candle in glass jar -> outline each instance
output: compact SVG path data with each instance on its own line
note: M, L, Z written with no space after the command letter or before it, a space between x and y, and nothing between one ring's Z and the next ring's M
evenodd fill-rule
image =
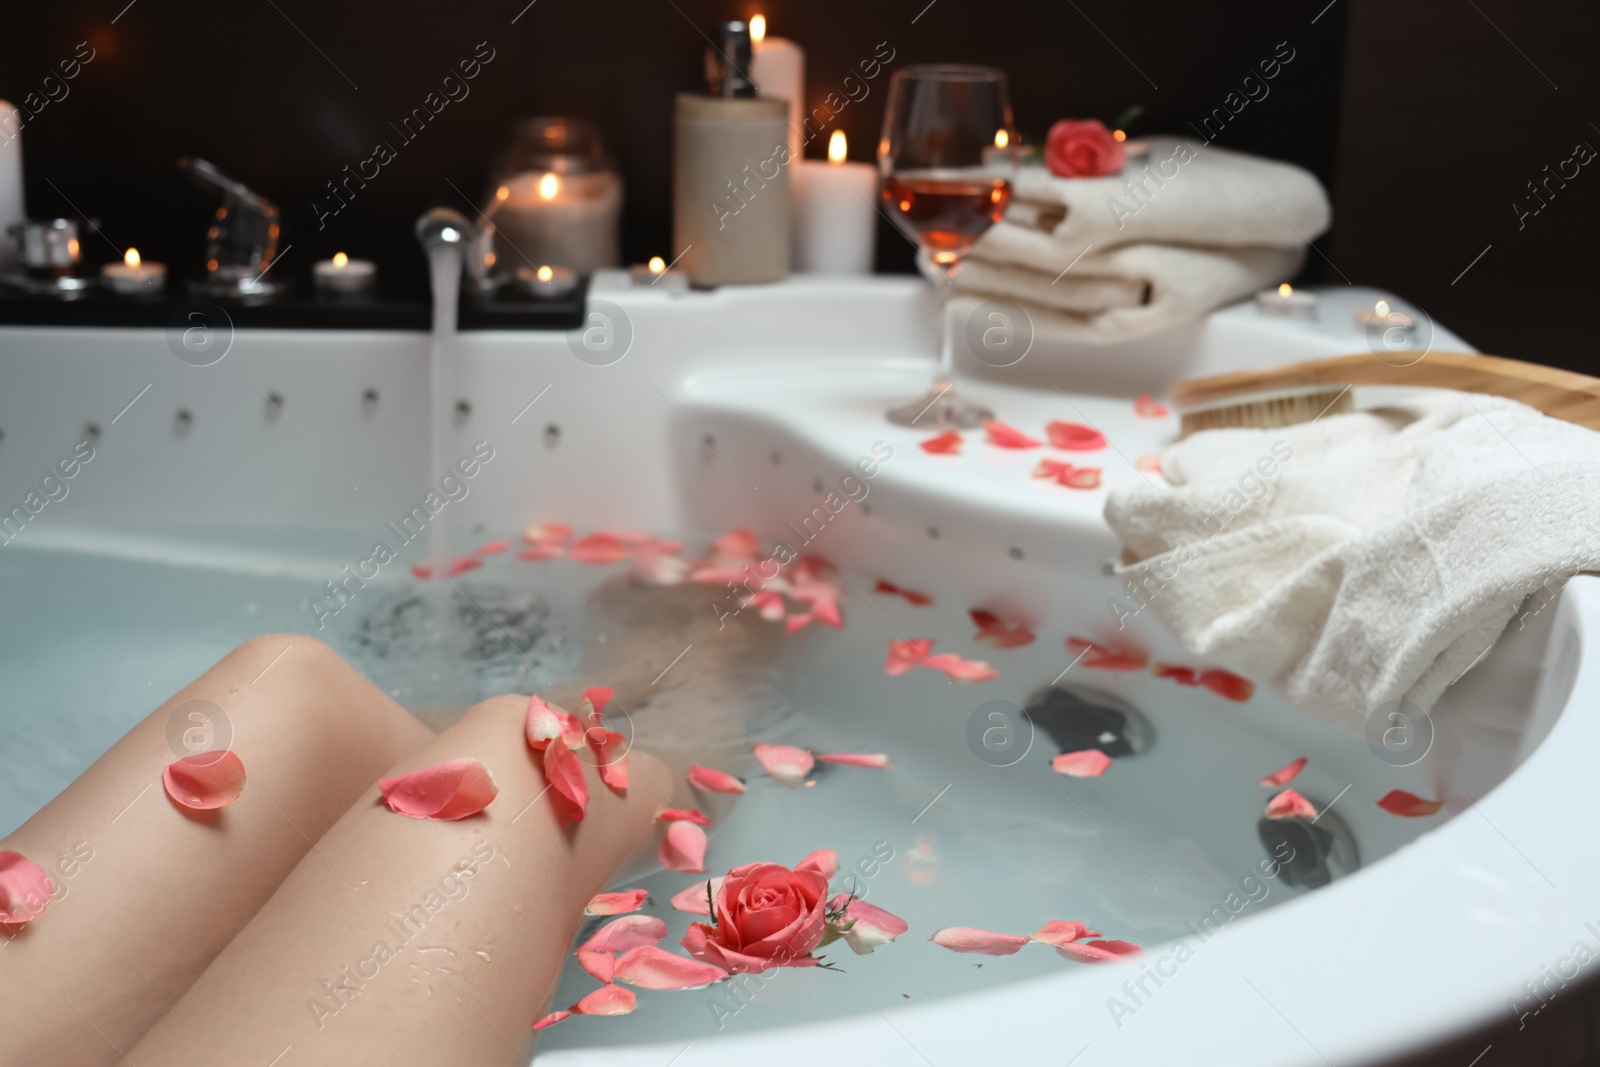
M163 263L143 261L137 249L130 247L125 254L123 263L106 264L101 271L102 283L110 290L118 295L139 296L153 296L162 292L165 286L166 268Z
M789 151L791 164L798 164L803 155L803 119L805 68L805 53L794 41L766 35L766 18L758 13L750 19L749 26L752 48L750 79L756 86L760 96L781 99L788 103Z
M618 264L621 187L619 176L607 169L587 172L524 172L509 179L496 190L495 201L488 212L507 247L499 251L500 259L530 258L533 262L564 266L581 274Z
M835 130L830 139L827 161L802 161L794 174L795 236L796 266L799 271L840 274L866 274L872 271L876 225L877 172L873 165L847 162L847 139L842 131Z

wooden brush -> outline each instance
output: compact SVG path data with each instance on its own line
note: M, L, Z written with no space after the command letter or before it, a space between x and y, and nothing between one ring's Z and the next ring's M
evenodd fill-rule
M1413 364L1398 367L1371 353L1326 358L1258 370L1242 371L1176 382L1167 395L1181 417L1181 437L1206 429L1233 427L1271 428L1312 421L1322 415L1354 411L1351 386L1394 386L1450 389L1517 400L1545 414L1593 430L1600 430L1600 378L1495 356L1430 350ZM1403 353L1384 353L1391 358Z

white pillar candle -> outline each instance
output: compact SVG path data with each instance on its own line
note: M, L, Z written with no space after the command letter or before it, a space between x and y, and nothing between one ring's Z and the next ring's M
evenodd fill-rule
M498 231L496 255L504 264L524 264L524 257L533 264L563 265L581 274L619 265L619 221L622 198L621 180L610 170L578 173L526 172L516 175L497 189L495 204L487 211Z
M759 96L786 100L788 106L790 165L797 164L803 155L804 135L803 118L805 70L804 51L792 40L765 36L766 22L763 15L755 15L750 21L753 54L749 78L757 86Z
M104 265L101 270L102 284L115 294L128 296L155 296L161 294L165 289L166 269L164 263L143 261L136 248L129 248L125 254L123 263L113 263Z
M796 269L806 272L840 274L866 274L872 271L877 217L877 169L869 164L846 162L847 143L843 131L835 131L830 139L828 161L802 161L794 175Z
M347 295L372 291L375 285L376 267L372 261L352 259L342 252L336 254L332 259L315 263L313 270L317 291L328 294Z
M26 221L23 197L22 148L20 139L23 120L15 107L0 99L0 268L12 266L16 261L15 242L9 232L11 225Z

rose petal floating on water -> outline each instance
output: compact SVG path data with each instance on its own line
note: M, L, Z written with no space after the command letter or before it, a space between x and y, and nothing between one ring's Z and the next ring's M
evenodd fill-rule
M677 910L690 914L709 918L711 913L709 901L720 889L723 879L719 876L706 881L695 883L671 897L669 903Z
M1030 942L1030 937L1006 934L967 927L949 927L935 932L929 941L956 952L967 953L977 953L996 956L1014 954Z
M483 565L482 560L472 556L463 556L452 560L448 565L446 571L446 578L453 578L472 570L480 569Z
M826 580L837 574L838 568L824 557L806 555L798 558L794 565L794 572L795 580L801 582Z
M769 590L760 590L741 600L742 607L755 607L761 618L772 623L785 619L787 608L781 593Z
M931 438L919 442L919 447L931 454L959 454L963 443L963 437L953 429L941 433Z
M1404 817L1424 817L1434 815L1443 808L1442 801L1425 799L1403 790L1396 789L1391 791L1377 801L1377 805L1388 813Z
M425 580L432 578L432 570L431 566L425 563L413 563L410 567L411 572L416 579Z
M1091 669L1121 671L1140 671L1148 664L1148 653L1132 645L1116 648L1076 637L1068 637L1064 643L1068 653L1078 658L1079 665Z
M17 851L0 851L0 922L15 924L31 921L44 912L51 902L51 881L42 869Z
M667 935L667 927L664 921L656 917L643 915L624 915L604 925L578 948L582 951L599 952L624 952L642 945L656 945Z
M814 768L814 756L808 751L791 745L760 743L754 743L752 749L756 758L768 774L783 784L792 787L798 785Z
M614 563L627 558L630 554L629 548L613 534L597 532L580 539L572 544L567 552L568 558L581 563L602 565Z
M1305 798L1292 788L1283 791L1271 799L1266 807L1265 814L1267 818L1274 819L1297 817L1312 819L1317 817L1316 808Z
M636 996L631 989L615 985L606 985L590 993L571 1006L570 1012L577 1014L613 1016L631 1013L636 1008Z
M810 613L802 613L789 615L786 620L786 633L793 635L808 624L812 621L813 617Z
M658 858L662 865L672 870L685 873L700 873L704 871L704 859L708 844L708 840L703 830L692 822L670 822L658 852Z
M548 745L543 752L543 770L553 797L553 803L560 814L572 821L583 821L588 801L588 789L581 762L566 743Z
M1087 938L1099 938L1099 934L1090 930L1080 921L1049 920L1041 929L1031 936L1031 940L1048 945L1057 946Z
M1278 771L1264 777L1260 781L1260 785L1264 787L1277 787L1285 785L1295 778L1306 765L1308 761L1308 757L1301 757L1286 765Z
M246 781L245 767L238 756L229 749L200 753L185 757L167 766L163 773L163 784L171 799L185 807L197 810L212 810L230 805L239 798Z
M653 990L683 990L703 987L730 977L722 968L653 946L632 949L625 953L616 961L615 976L617 980Z
M882 594L900 596L914 606L931 606L933 602L932 596L916 591L900 587L893 583L880 579L875 584L874 592Z
M839 866L837 851L832 849L820 849L812 852L795 865L794 870L809 869L822 874L824 878L830 879L837 873Z
M702 826L710 825L711 821L705 814L695 809L658 808L655 816L656 821L663 822L686 821Z
M743 794L746 790L742 780L725 772L696 764L690 766L687 777L691 786L702 791L725 794Z
M567 1010L559 1010L546 1015L532 1024L532 1029L536 1031L552 1026L571 1017L573 1013Z
M1066 943L1055 946L1058 953L1064 957L1086 963L1109 963L1125 957L1141 955L1144 949L1128 941L1109 939L1091 941L1084 943Z
M1142 418L1160 419L1168 416L1168 410L1166 406L1154 400L1150 394L1145 394L1138 397L1134 403L1135 414Z
M1227 671L1219 669L1209 669L1201 672L1198 678L1199 684L1207 688L1226 699L1238 702L1248 701L1254 693L1254 684L1247 679Z
M1107 441L1103 434L1088 425L1055 420L1047 424L1046 431L1050 444L1057 449L1076 451L1093 451L1107 447Z
M983 424L989 443L1003 448L1014 449L1027 449L1040 447L1041 442L998 420L987 420Z
M888 653L885 663L885 672L891 676L903 675L915 667L925 666L928 658L928 654L935 643L933 639L920 639L898 640L890 639L888 646Z
M816 620L837 629L843 626L838 605L842 592L836 584L825 579L807 578L796 582L789 588L789 596L807 605Z
M1158 663L1154 667L1155 677L1171 679L1181 685L1192 686L1200 685L1198 673L1193 669L1188 667Z
M486 766L475 758L457 758L394 777L379 780L379 786L383 799L392 811L413 818L440 821L454 821L481 812L499 793Z
M549 523L534 523L525 528L523 532L524 541L534 544L557 542L562 542L571 538L574 529L569 524Z
M677 557L653 552L641 552L635 556L634 575L647 584L658 586L674 586L682 584L689 578L691 567L689 563Z
M1037 636L1024 623L1009 624L994 613L983 609L970 609L969 614L978 631L973 640L1001 649L1022 646L1033 642Z
M1062 754L1054 757L1051 763L1052 769L1057 773L1079 778L1100 777L1114 762L1099 749L1088 749Z
M927 657L924 665L945 675L955 682L972 683L987 681L998 677L1000 673L984 661L965 659L953 653L939 653Z
M905 933L909 927L904 920L881 908L859 899L852 899L842 894L834 897L829 906L831 911L843 910L844 922L839 924L840 936L857 955L871 954L874 949Z
M757 556L759 549L758 539L753 531L743 528L737 528L716 539L712 547L717 558L727 560L752 560Z
M479 546L475 551L476 555L483 556L496 555L505 552L509 547L509 541L504 539L496 539Z
M579 966L598 981L609 985L614 979L616 956L611 952L579 948L575 953Z
M642 906L648 895L648 891L644 889L632 889L630 890L610 892L598 894L592 898L585 907L585 913L592 916L610 916L635 911Z
M888 756L882 753L866 754L850 754L817 754L815 758L820 761L871 769L887 769L890 765Z

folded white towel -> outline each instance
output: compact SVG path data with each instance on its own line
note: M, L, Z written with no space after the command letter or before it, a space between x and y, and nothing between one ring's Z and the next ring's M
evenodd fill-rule
M1103 178L1056 178L1041 166L1022 167L1014 186L1018 203L1008 216L1014 224L1048 237L1068 262L1089 247L1101 251L1127 244L1156 243L1212 248L1268 247L1295 248L1315 239L1327 230L1332 213L1325 193L1314 175L1295 165L1228 151L1215 145L1154 136L1147 141L1150 152L1145 164L1126 166L1122 174Z
M1118 489L1108 499L1105 516L1135 562L1118 570L1140 590L1110 607L1123 620L1147 607L1193 652L1241 673L1269 681L1302 710L1359 731L1370 713L1401 698L1425 710L1489 649L1532 593L1547 597L1574 573L1600 569L1600 436L1500 398L1443 393L1412 403L1274 430L1221 430L1199 433L1166 451L1161 468L1173 486Z
M1083 256L1063 275L1068 259L1051 273L1007 264L974 253L958 270L955 281L957 292L1018 302L1033 319L1036 337L1046 341L1105 343L1143 336L1199 318L1211 310L1294 276L1303 261L1303 248L1252 248L1203 250L1145 243ZM1038 237L1049 244L1048 236L1021 234L1022 238ZM1002 235L1001 249L1010 237Z

